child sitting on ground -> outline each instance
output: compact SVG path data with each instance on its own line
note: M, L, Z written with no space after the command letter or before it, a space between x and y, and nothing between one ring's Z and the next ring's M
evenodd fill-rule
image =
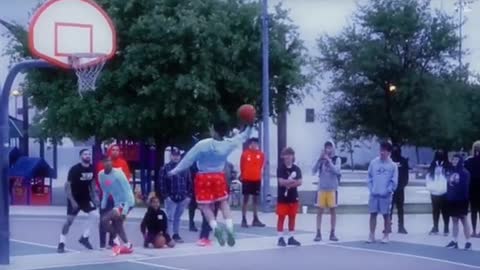
M161 246L156 246L159 237L164 237L166 245L171 248L175 246L175 243L167 232L167 223L168 221L166 213L160 208L160 202L158 198L154 196L150 198L149 202L149 206L141 223L141 231L144 238L144 247L148 248L150 244L157 248L161 248Z

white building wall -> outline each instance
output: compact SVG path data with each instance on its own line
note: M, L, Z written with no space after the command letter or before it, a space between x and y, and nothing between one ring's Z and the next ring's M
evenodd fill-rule
M283 2L284 6L291 10L291 16L293 20L299 27L299 31L311 55L315 55L317 51L315 42L319 35L325 33L334 35L340 31L346 24L355 8L356 0L289 0L285 1L275 0L270 0L270 10L279 2ZM317 120L313 123L305 123L305 108L313 108L317 114L322 110L322 104L321 95L317 92L312 92L311 96L306 97L302 104L292 105L288 119L288 132L287 139L288 145L294 148L297 153L297 162L304 170L309 168L319 153L324 141L331 137L326 130L326 124ZM476 35L476 28L480 23L480 0L471 5L472 11L466 14L468 20L464 27L464 32L467 37L463 45L470 50L470 55L465 57L465 62L470 62L473 70L480 71L480 36ZM21 0L19 1L0 1L0 18L21 23L27 25L29 12L40 0ZM356 151L354 160L359 164L364 164L376 154L378 149L374 144L372 148L364 147ZM453 15L455 14L454 0L433 0L432 2L435 7L441 8ZM271 139L271 157L277 157L277 144L276 127L272 122L270 127ZM0 82L4 81L8 67L8 59L0 55ZM5 29L0 27L0 48L6 47L6 41L4 37ZM430 157L430 151L421 150L421 162L427 162ZM416 160L414 150L408 150L407 154L411 160ZM10 110L13 116L15 104L13 96L10 103ZM240 152L238 150L231 158L235 163L238 159ZM65 140L65 147L72 147L71 141ZM272 168L276 168L276 158L272 158ZM38 153L38 148L32 147L34 153ZM324 81L322 87L326 86L328 82ZM17 107L21 107L21 101ZM17 85L20 80L17 79Z

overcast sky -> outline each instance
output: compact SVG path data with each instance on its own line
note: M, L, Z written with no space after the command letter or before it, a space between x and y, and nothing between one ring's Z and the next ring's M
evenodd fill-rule
M271 7L282 1L285 6L291 10L291 16L295 22L299 27L302 39L304 39L311 53L315 53L315 40L320 34L325 33L335 34L343 28L346 24L350 15L355 9L355 0L270 0ZM471 5L472 11L466 13L468 20L464 28L464 32L467 37L464 44L470 51L470 55L465 58L465 62L470 62L472 67L475 71L480 72L480 34L477 27L480 26L480 0ZM25 25L28 25L29 13L37 4L40 0L0 0L0 18L10 21L15 21ZM454 4L457 0L432 0L432 3L435 7L443 9L450 14L456 14ZM5 56L0 59L0 81L3 81L6 71ZM5 39L0 37L0 45L3 49L5 45ZM0 28L0 34L5 32L5 29Z

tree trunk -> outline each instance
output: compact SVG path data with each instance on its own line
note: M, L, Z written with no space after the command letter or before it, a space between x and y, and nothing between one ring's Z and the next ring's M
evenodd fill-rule
M390 86L386 85L385 94L385 109L387 124L387 133L393 145L397 143L396 137L394 133L394 126L392 114L391 109L391 98L390 94L391 94L388 88Z
M93 151L93 164L95 164L95 165L102 161L101 160L103 155L102 148L101 143L102 145L102 141L100 138L96 137L94 139L94 143L92 151Z
M420 164L420 157L419 150L418 146L415 146L416 156L417 165L418 164Z
M56 139L54 139L53 142L53 168L55 172L55 176L56 174L58 178L58 144Z
M354 162L353 156L353 152L354 151L350 150L351 165L352 172L355 170L354 165L355 165Z
M40 157L41 159L45 159L45 141L42 139L39 140Z
M22 97L22 116L23 120L22 125L23 136L21 138L21 146L22 152L25 156L29 156L29 102L28 97L25 93ZM17 113L16 111L15 114Z
M277 149L278 163L276 164L281 164L281 152L287 145L287 111L285 110L280 112L279 111L277 118L277 136L278 140L277 141Z

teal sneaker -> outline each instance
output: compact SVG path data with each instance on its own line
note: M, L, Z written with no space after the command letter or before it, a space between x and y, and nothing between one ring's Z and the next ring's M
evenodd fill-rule
M220 245L220 246L224 246L225 244L225 240L223 235L222 230L220 227L216 227L214 231L214 235Z
M227 229L226 228L227 238L227 242L228 246L232 247L234 246L236 242L235 243L235 239L233 231L232 232Z

